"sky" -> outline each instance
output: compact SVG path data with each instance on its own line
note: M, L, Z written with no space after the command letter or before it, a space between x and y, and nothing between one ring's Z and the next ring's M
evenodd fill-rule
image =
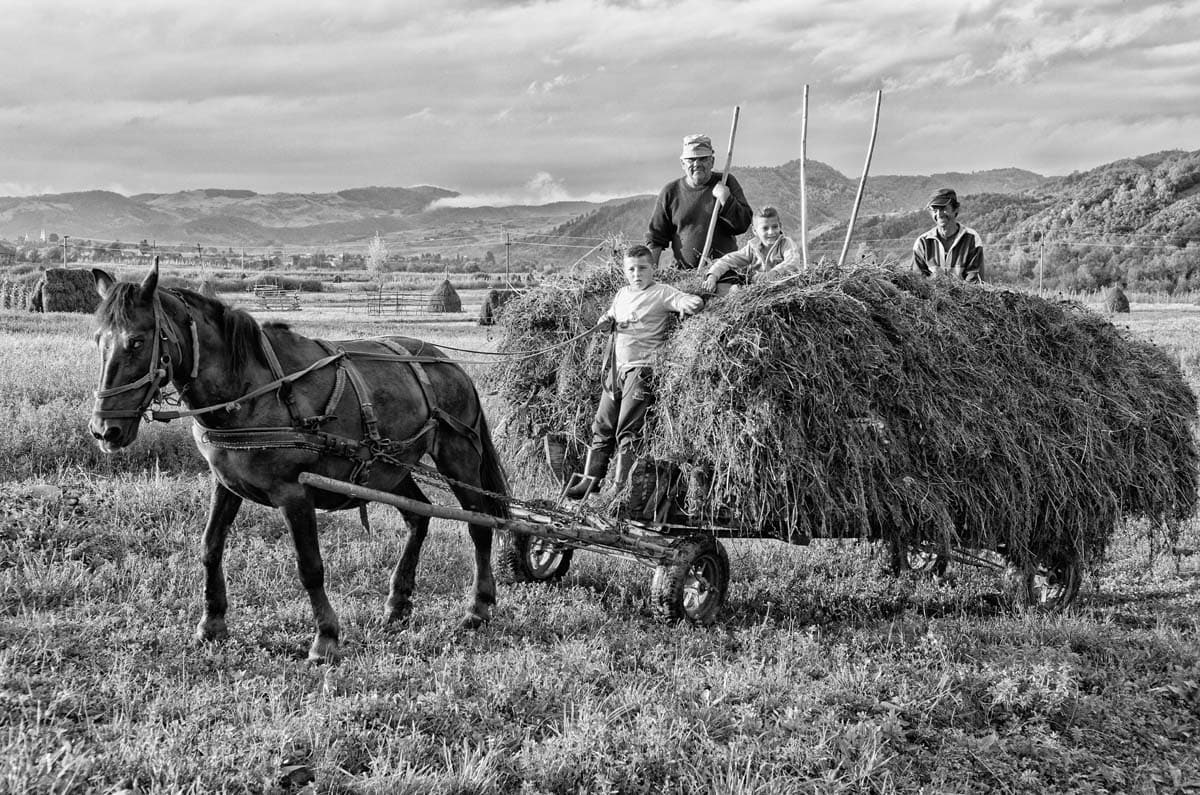
M453 202L468 205L603 199L653 192L678 174L681 139L692 132L712 136L720 169L728 156L734 107L739 107L732 166L776 166L806 154L856 179L866 163L877 91L883 92L870 174L925 174L1016 167L1054 176L1160 150L1200 148L1200 16L1194 2L1022 0L940 2L764 0L550 0L546 2L366 0L207 0L196 2L129 0L0 0L0 30L5 66L0 75L0 197L101 189L127 194L213 188L322 193L355 187L437 185L463 194ZM809 86L806 136L803 92Z

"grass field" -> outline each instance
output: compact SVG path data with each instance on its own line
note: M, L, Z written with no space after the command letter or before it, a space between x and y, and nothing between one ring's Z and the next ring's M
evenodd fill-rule
M414 620L406 631L384 627L381 607L404 528L395 511L372 505L370 535L351 512L321 516L328 590L342 621L345 658L334 666L311 666L304 659L313 624L289 539L275 513L251 504L242 509L226 555L231 639L198 647L189 640L201 608L200 530L207 510L208 479L185 422L148 427L124 455L102 456L86 433L98 363L87 316L2 313L0 325L0 792L724 793L881 792L1200 792L1200 524L1190 522L1177 550L1151 550L1144 526L1121 527L1106 564L1088 580L1074 609L1065 615L1013 614L999 608L994 576L966 568L945 582L884 576L870 546L853 540L798 547L770 541L729 541L733 579L725 619L710 630L660 623L650 615L648 568L580 552L562 584L503 587L493 622L473 634L457 628L471 572L470 545L460 525L435 520L419 571ZM469 308L462 322L402 326L386 318L310 311L277 314L304 332L332 338L401 332L472 350L491 344ZM1192 387L1200 389L1200 306L1136 305L1118 323L1178 354ZM523 494L546 484L517 483Z

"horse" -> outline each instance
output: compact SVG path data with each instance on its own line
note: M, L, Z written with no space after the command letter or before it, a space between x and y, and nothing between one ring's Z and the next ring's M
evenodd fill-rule
M429 503L411 474L427 454L464 509L507 518L508 485L475 386L468 375L438 348L414 338L390 337L329 342L300 335L281 323L259 324L250 314L190 290L160 287L158 261L140 282L118 282L102 269L92 271L101 302L96 312L100 373L89 429L103 451L114 452L133 443L145 414L162 421L185 416L193 417L193 437L212 474L211 503L203 533L204 611L194 634L198 643L228 638L226 585L222 565L227 534L244 499L278 509L294 542L300 581L308 593L317 630L307 656L317 662L334 660L339 652L340 622L326 595L315 511L361 507L366 503L300 483L301 473L312 473ZM387 624L403 623L411 616L415 573L430 517L401 509L409 531L391 578L384 610ZM475 629L488 620L496 599L491 559L492 527L469 524L475 565L471 599L461 626ZM151 409L164 404L163 386L173 385L179 411Z

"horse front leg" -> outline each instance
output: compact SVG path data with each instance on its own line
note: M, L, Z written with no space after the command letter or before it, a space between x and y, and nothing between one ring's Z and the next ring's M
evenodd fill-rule
M408 534L402 549L401 555L391 575L389 593L385 607L385 621L389 624L407 622L413 610L411 598L415 585L415 576L422 546L427 535L430 519L426 516L400 510L408 528ZM428 504L429 500L410 478L406 478L395 491L398 495Z
M327 597L324 586L324 568L320 550L315 511L312 503L302 487L297 486L297 493L279 501L279 509L291 533L296 553L299 578L309 597L317 631L308 653L308 660L315 662L335 661L338 653L340 631L338 618Z
M204 614L195 631L195 641L200 642L223 640L228 636L225 618L227 607L226 583L223 572L223 559L228 531L240 508L243 500L220 483L214 476L210 504L210 509L202 540L202 560L205 571L205 607Z

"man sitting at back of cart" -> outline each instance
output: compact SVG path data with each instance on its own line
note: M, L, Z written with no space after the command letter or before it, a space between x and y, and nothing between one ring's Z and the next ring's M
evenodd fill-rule
M611 305L598 321L597 328L613 333L602 379L604 386L592 426L592 441L586 456L582 478L575 478L565 493L570 499L581 499L592 491L607 473L614 450L618 454L613 482L616 487L622 486L634 462L641 439L647 411L653 401L650 385L650 362L652 355L667 339L672 313L693 314L703 307L702 299L655 280L656 265L651 250L643 245L634 245L624 253L623 271L627 284L618 291Z

